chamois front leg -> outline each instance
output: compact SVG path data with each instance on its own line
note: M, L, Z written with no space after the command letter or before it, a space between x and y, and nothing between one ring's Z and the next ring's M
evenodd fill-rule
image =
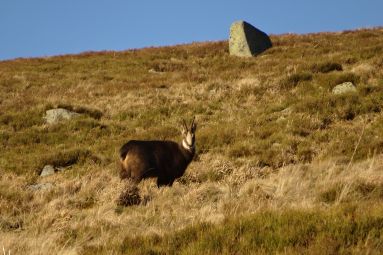
M173 182L174 182L174 178L170 178L165 176L159 176L157 179L157 186L158 188L162 186L170 186L168 187L172 186Z

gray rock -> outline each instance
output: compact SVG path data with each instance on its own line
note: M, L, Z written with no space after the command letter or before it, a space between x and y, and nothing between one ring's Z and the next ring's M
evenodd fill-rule
M155 70L155 69L152 68L148 70L149 73L156 74L164 74L165 72Z
M292 107L288 107L284 109L281 111L281 113L283 116L287 116L291 115L293 111Z
M357 92L357 90L355 86L352 82L344 82L344 83L337 85L333 88L332 93L336 95L352 92Z
M259 30L250 24L244 21L237 21L232 24L230 28L229 49L230 55L238 56L243 57L249 57L254 56L261 53L272 46L271 41L267 34Z
M45 165L40 174L41 177L52 175L55 173L55 169L54 166L50 165Z
M27 189L34 191L43 190L48 190L52 188L53 188L53 184L51 183L40 183L42 184L37 184L29 185L28 184Z
M60 108L56 108L58 109L51 109L46 111L46 114L44 118L48 124L54 124L59 122L63 120L68 120L80 115L80 114L70 111L66 109Z

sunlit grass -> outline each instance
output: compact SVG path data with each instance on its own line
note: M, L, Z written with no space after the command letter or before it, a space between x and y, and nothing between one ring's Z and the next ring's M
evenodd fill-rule
M245 254L255 249L261 254L274 253L349 253L381 252L380 206L363 216L362 211L382 201L381 155L383 151L383 67L382 56L383 30L378 29L302 35L291 34L272 36L273 48L254 58L230 58L227 41L202 43L116 52L102 52L34 59L21 59L0 62L0 244L13 254L96 253L176 253L195 254L202 253ZM194 117L198 120L197 155L184 176L171 188L157 189L151 180L139 184L139 195L134 188L132 204L125 184L118 179L117 160L119 146L131 139L180 140L180 121ZM45 111L58 107L81 113L78 118L48 126L44 120ZM357 93L334 95L331 91L338 83L351 82L356 86ZM37 176L46 164L66 170L44 178ZM53 183L52 189L32 191L29 184Z

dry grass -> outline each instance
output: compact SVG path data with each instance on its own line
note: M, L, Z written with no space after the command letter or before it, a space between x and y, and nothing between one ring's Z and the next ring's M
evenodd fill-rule
M383 201L383 157L377 157L348 167L335 161L317 162L310 164L287 166L275 171L268 168L261 169L247 165L237 167L215 155L205 155L189 169L188 174L170 188L158 189L153 181L147 180L139 185L142 202L138 205L123 207L117 205L116 200L121 192L127 187L110 171L94 166L89 168L84 176L56 176L44 178L41 182L53 182L53 189L37 191L32 194L25 186L26 179L9 174L3 176L1 180L2 193L6 190L9 195L18 193L17 199L9 197L3 198L1 207L4 211L1 216L2 244L17 254L28 252L29 254L82 252L87 247L111 247L111 253L118 253L118 247L126 237L150 236L154 234L161 236L192 226L197 226L204 222L221 223L227 220L255 214L266 211L280 211L292 209L306 210L315 209L321 211L327 208L332 208L342 203L364 204Z
M272 37L274 47L257 57L248 59L234 58L228 55L227 42L204 43L118 52L88 53L39 59L22 59L0 62L0 246L14 254L56 254L129 253L128 247L137 247L137 253L177 253L177 247L183 247L186 254L197 253L213 243L202 243L204 230L219 238L226 223L235 228L242 217L259 228L258 216L282 223L274 228L282 233L289 228L282 220L294 218L295 213L310 221L314 216L318 228L315 233L327 233L331 227L321 229L322 222L330 222L332 211L349 206L359 211L372 207L365 219L361 213L360 223L375 217L383 197L382 159L383 145L383 68L382 56L383 29L376 29L304 35L281 35ZM129 139L179 139L178 125L181 119L196 116L199 126L197 133L197 155L184 176L170 188L157 189L152 180L142 182L136 190L119 180L115 161L119 147ZM309 235L297 246L274 246L275 239L261 244L260 254L274 252L298 253L300 248L309 253L321 244L337 248L332 252L350 251L355 252L369 248L378 253L380 236L369 227L356 238L359 242L374 242L371 246L351 245L346 239L316 239L302 230L299 235ZM55 125L46 125L43 119L44 111L54 107L61 107L83 113L82 117ZM358 93L337 96L330 93L334 85L351 80L357 87ZM39 178L38 174L45 163L68 169L49 177ZM36 191L29 189L30 184L52 183L53 187ZM226 254L243 253L248 247L246 243L244 250L221 250ZM347 226L349 219L334 213ZM153 245L159 250L144 250ZM143 250L139 250L138 242L143 242ZM192 239L191 246L183 246ZM217 246L226 245L217 241Z

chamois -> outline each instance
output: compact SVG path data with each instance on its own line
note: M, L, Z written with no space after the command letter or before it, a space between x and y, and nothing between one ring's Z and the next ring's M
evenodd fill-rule
M183 138L181 144L171 141L163 141L151 140L147 141L139 140L131 140L122 146L120 150L120 165L121 169L120 174L120 179L130 179L137 184L143 179L152 177L157 178L157 186L172 186L175 179L181 177L184 173L187 167L192 160L195 154L195 133L197 125L194 118L191 123L190 128L188 128L184 119L182 133Z

